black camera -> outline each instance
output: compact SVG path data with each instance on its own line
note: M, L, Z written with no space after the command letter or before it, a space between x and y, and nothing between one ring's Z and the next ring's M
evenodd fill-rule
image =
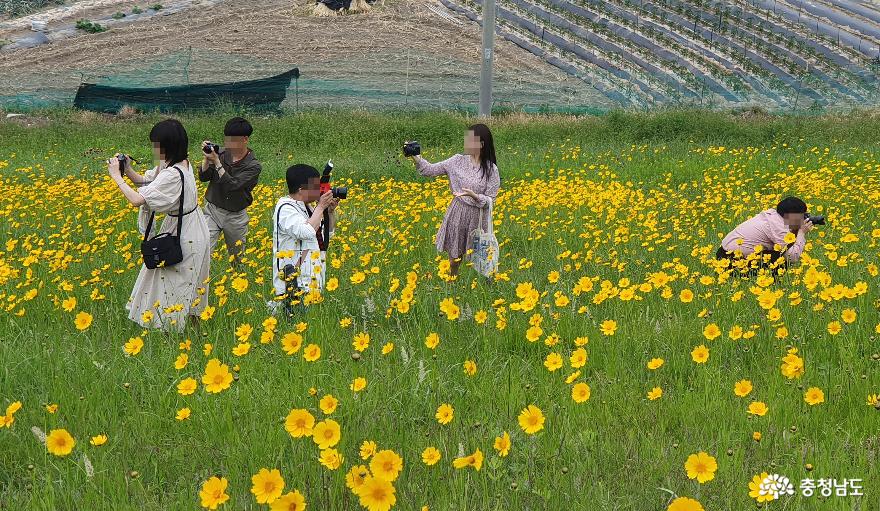
M806 220L807 219L814 225L826 225L826 219L824 215L811 215L805 212L804 216Z
M421 147L419 141L406 141L403 147L403 152L404 156L409 157L420 155L421 151Z
M331 190L334 198L343 199L347 199L348 189L347 187L332 187Z
M219 145L209 142L203 147L203 152L206 154L210 154L213 152L219 154L220 150L220 149Z
M125 168L127 164L127 161L136 162L133 158L125 154L118 154L117 159L119 163L119 169L120 175L125 175Z

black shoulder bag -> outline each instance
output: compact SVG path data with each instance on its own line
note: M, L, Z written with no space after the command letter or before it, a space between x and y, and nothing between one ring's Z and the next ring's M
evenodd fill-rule
M181 194L179 205L178 223L176 236L171 233L161 233L149 239L155 215L152 211L141 245L141 250L145 266L149 269L154 269L162 267L169 267L180 263L183 259L181 244L180 240L182 231L184 194L185 183L183 173L178 167L174 166L181 178Z

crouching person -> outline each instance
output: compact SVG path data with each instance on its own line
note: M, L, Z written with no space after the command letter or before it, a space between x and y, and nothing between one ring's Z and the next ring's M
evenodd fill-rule
M297 306L306 305L314 301L323 288L326 274L326 244L332 236L336 220L336 208L340 199L334 199L332 192L320 194L320 175L317 169L305 164L296 164L287 169L286 178L289 195L279 198L273 213L273 281L275 300L270 305L274 311L283 306L289 315Z
M775 209L767 209L740 224L725 236L716 252L716 259L730 261L731 266L739 267L742 271L753 274L760 268L769 268L775 276L780 268L787 268L789 263L797 262L804 250L808 234L813 227L813 219L823 225L825 220L823 216L811 217L807 212L807 205L802 199L795 197L786 197L778 203Z

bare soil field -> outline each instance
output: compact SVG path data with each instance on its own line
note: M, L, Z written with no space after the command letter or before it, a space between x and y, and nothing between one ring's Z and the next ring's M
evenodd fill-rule
M165 12L132 21L121 20L101 34L75 32L37 47L0 50L0 97L43 93L48 97L72 96L80 81L93 81L92 77L111 77L145 67L167 55L189 50L186 83L201 83L250 79L296 65L301 69L300 98L302 104L389 105L463 106L476 101L480 62L480 26L452 13L435 0L410 0L379 2L370 12L325 18L311 16L311 2L293 3L287 0L219 1L190 1L185 9L162 8ZM585 82L569 75L500 37L495 44L496 104L543 106L591 105L601 108L609 106L606 100ZM73 23L79 18L98 19L113 12L131 10L137 1L93 0L54 9L0 25L0 39L10 40L28 28L30 18L45 17L51 27ZM157 70L156 75L170 75L156 84L181 83L180 68Z

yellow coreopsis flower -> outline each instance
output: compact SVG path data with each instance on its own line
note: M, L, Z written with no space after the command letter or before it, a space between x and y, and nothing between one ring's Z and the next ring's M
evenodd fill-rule
M83 331L89 328L93 321L93 316L86 312L80 311L76 316L74 320L75 325L78 330Z
M817 405L825 401L824 396L824 392L820 388L816 387L811 387L806 390L804 395L804 399L806 403L812 406Z
M344 457L335 449L329 448L321 450L319 458L320 464L329 470L337 470L341 466L344 461Z
M107 441L108 440L108 436L104 434L100 434L90 438L90 444L97 447L100 446L104 445Z
M506 457L509 453L511 446L511 442L509 434L505 431L501 436L495 437L493 447L498 453L500 457Z
M62 457L71 453L76 443L74 439L66 429L52 429L46 437L46 447L48 452L56 456Z
M74 297L68 297L62 301L62 308L67 312L71 312L76 307L77 303L77 299Z
M329 415L333 413L337 409L338 403L338 399L331 395L327 393L319 402L319 406L322 411L325 415Z
M123 348L125 353L130 356L134 356L140 353L144 345L143 339L139 336L137 337L131 338L124 344Z
M455 459L453 463L454 468L459 469L469 467L473 467L476 471L480 471L484 458L483 454L480 449L477 449L473 454Z
M199 495L202 507L212 510L216 510L220 505L228 501L230 497L226 492L228 482L226 478L221 478L214 476L203 482Z
M175 415L176 420L181 421L185 420L189 418L191 414L191 412L190 408L186 407L177 411L176 416Z
M369 347L370 341L370 336L367 332L362 332L355 335L352 344L353 348L359 352L363 352Z
M367 385L367 380L362 377L356 377L350 385L350 390L355 392L359 392L365 389Z
M520 426L526 434L535 434L544 428L545 418L540 408L534 405L529 405L521 411L518 417L518 421Z
M546 356L544 364L548 371L552 372L560 369L563 365L563 360L561 355L557 353L553 352Z
M370 475L369 471L365 465L354 465L346 475L346 486L356 494L358 490L363 484L366 477Z
M306 502L304 497L297 489L276 499L270 506L270 511L306 511Z
M827 329L827 330L831 335L835 335L839 334L842 330L842 327L839 321L833 321L828 324Z
M440 424L445 425L452 421L454 417L454 410L452 406L448 404L444 403L439 406L436 412L435 417Z
M434 349L440 344L440 339L438 334L432 332L426 337L425 342L426 347L430 349Z
M251 479L252 483L251 493L255 496L257 503L262 504L270 504L280 497L284 489L285 483L278 469L273 469L261 468L257 474L253 475Z
M684 466L689 479L695 479L701 484L709 481L714 478L714 474L717 469L717 463L715 458L702 451L696 454L691 454L686 461Z
M750 404L748 408L748 413L753 415L762 416L766 415L769 410L765 403L759 401L755 401Z
M703 333L704 337L708 340L713 340L721 335L721 331L717 324L711 323L704 328Z
M180 381L177 387L177 390L179 394L184 396L193 394L197 389L198 385L197 381L193 378L187 378Z
M422 459L423 463L429 466L434 465L439 462L441 458L441 454L439 450L432 446L429 446L423 450L422 455Z
M753 390L752 381L744 379L737 382L734 386L734 393L739 397L744 397L748 395Z
M571 395L573 400L577 403L582 403L588 400L591 394L591 390L589 386L585 383L581 382L576 384L572 388Z
M230 373L228 365L224 364L218 359L214 358L207 363L204 374L202 378L202 382L205 386L205 390L210 393L218 393L229 388L233 380L233 375Z
M389 511L396 503L395 489L391 482L383 479L371 476L366 476L363 483L358 489L357 492L361 506L367 509L367 511Z
M652 401L661 398L663 393L662 388L658 386L649 391L647 395L648 399Z
M759 503L773 501L777 496L773 493L765 491L762 485L764 481L769 475L768 473L764 472L754 476L752 480L749 484L749 496L755 499Z
M305 409L292 409L286 418L285 423L285 430L294 438L308 437L312 435L315 422L314 416Z
M283 351L288 355L292 355L296 353L302 347L303 338L300 334L293 332L289 332L282 337L281 342L281 346Z
M454 320L460 318L460 309L454 302L452 298L446 298L441 301L440 306L440 310L446 315L448 320Z
M659 368L664 364L664 360L661 358L652 358L647 364L647 368L651 370L655 370Z
M240 325L236 328L235 333L236 336L239 341L244 342L248 341L253 331L251 325L245 323L245 324Z
M327 419L316 424L315 425L312 431L312 435L313 441L317 444L319 449L324 450L335 446L341 440L341 429L339 423L338 423L332 419Z
M800 378L804 373L804 360L795 353L796 350L792 350L782 359L782 363L780 368L783 375L790 379Z
M576 369L582 367L586 364L587 360L587 352L584 348L580 347L573 351L570 357L570 363L571 367Z
M693 349L691 353L692 360L696 363L703 364L707 362L709 357L709 351L706 346L701 344Z
M314 362L320 359L321 353L320 347L316 344L308 344L303 351L303 356L306 361L310 362Z
M393 482L397 479L403 467L403 459L396 453L392 450L387 449L377 452L372 458L369 467L373 476Z
M235 291L239 293L243 293L248 287L249 283L247 279L241 277L237 277L233 279L231 286Z
M600 329L603 334L607 336L613 336L617 328L617 323L613 320L605 320L600 324Z
M704 508L699 501L686 497L676 497L668 506L666 511L704 511Z

